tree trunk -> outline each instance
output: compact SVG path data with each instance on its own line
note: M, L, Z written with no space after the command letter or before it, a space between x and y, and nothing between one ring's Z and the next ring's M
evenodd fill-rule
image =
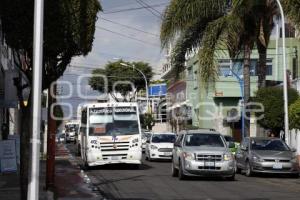
M251 86L250 79L250 64L251 62L250 57L251 53L251 49L249 44L247 44L245 45L244 62L243 72L244 86L244 109L246 109L246 106L249 101L250 97L250 84ZM249 136L250 134L250 119L249 121L250 114L244 112L244 126L245 124L244 131L245 136Z
M266 74L267 70L266 66L267 50L263 45L259 45L259 43L258 42L258 47L259 59L257 71L258 75L258 88L266 87Z
M27 107L21 105L21 111L20 109L21 115L21 124L20 145L20 176L21 196L21 200L26 200L27 198L28 178L29 171L30 149L30 145L31 125L31 103L30 98L29 98Z

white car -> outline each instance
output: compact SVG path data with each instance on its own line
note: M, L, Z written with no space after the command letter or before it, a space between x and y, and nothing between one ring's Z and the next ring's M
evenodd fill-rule
M176 135L173 133L153 133L146 143L146 147L145 151L146 159L150 161L154 159L172 159L172 151L174 146L175 138L176 140Z

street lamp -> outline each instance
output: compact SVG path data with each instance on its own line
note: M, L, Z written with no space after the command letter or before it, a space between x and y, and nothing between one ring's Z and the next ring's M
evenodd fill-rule
M148 111L149 107L149 103L148 88L148 84L147 79L144 73L140 70L134 67L136 66L132 64L133 65L131 65L124 63L121 62L120 65L128 67L132 67L133 69L137 71L141 74L142 74L143 77L145 82L146 92L147 109L147 113Z
M289 145L290 140L289 135L289 127L288 110L288 99L287 88L288 90L287 81L287 76L286 59L286 55L285 32L285 20L282 6L280 2L280 0L276 0L280 11L281 16L282 28L282 39L283 57L283 83L284 101L284 124L285 140L288 145Z

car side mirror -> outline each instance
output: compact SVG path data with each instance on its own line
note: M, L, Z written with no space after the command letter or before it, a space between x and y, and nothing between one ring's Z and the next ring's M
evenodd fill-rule
M146 143L150 143L150 140L146 140Z
M228 145L229 148L235 148L235 143L233 142L229 142Z
M295 148L291 148L292 153L293 152L296 152L298 150Z

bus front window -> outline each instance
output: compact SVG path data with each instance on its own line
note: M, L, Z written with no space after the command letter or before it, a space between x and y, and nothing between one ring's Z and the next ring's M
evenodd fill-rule
M113 109L111 108L93 108L90 112L89 125L90 123L89 135L94 136L107 136L128 135L139 134L138 116L135 107L121 108L118 107Z

